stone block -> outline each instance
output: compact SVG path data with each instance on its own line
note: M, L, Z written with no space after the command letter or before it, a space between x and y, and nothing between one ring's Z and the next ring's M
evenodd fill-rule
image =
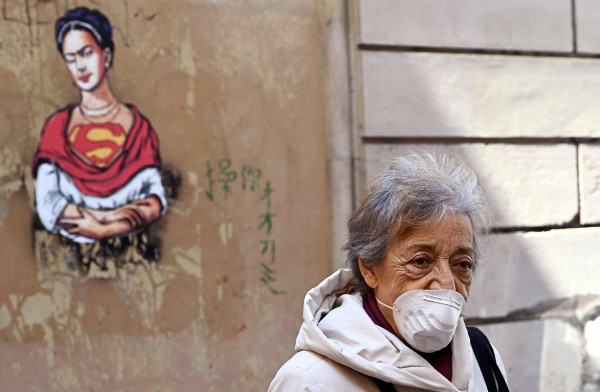
M600 250L600 227L553 230L542 232L524 232L492 235L483 242L481 266L475 271L467 306L467 314L472 317L492 318L505 316L510 312L520 311L518 315L532 317L553 312L573 316L583 302L597 300L600 293L600 272L598 265ZM579 299L579 303L567 299Z
M576 16L577 48L578 52L589 53L600 53L600 3L595 0L576 0L575 4Z
M579 148L580 191L581 211L581 215L580 219L582 224L600 224L600 144L582 144Z
M600 68L594 59L562 58L402 52L364 51L362 55L364 124L364 135L375 137L459 137L482 138L534 137L541 138L568 137L600 137L600 105L595 104L600 100Z
M367 182L394 157L421 149L446 153L459 157L463 160L475 171L488 199L493 212L493 227L523 227L559 225L574 219L578 212L577 175L577 162L575 146L570 144L484 144L480 143L466 144L365 144L365 159Z
M434 0L360 0L361 36L361 43L394 45L525 50L556 51L572 51L572 35L570 2L557 0L505 0L501 2L490 2L474 0L446 0L441 2Z
M582 333L579 329L560 319L536 320L524 322L493 324L480 327L500 353L506 370L509 388L516 391L565 392L579 392L581 387L581 380L584 354Z

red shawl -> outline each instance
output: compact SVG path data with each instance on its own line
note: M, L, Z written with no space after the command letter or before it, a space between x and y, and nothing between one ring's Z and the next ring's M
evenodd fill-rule
M121 155L109 166L104 168L89 165L73 152L66 138L69 121L74 105L70 105L54 113L47 121L43 129L37 151L34 157L32 165L32 175L36 179L38 166L43 162L50 161L55 163L70 176L79 190L83 193L91 196L106 197L114 193L122 187L136 174L141 170L148 167L160 167L160 161L158 139L148 120L132 105L128 105L134 116L133 125L127 136Z

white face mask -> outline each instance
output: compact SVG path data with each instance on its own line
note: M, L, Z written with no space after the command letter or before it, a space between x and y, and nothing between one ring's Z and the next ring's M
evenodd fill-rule
M392 310L395 323L400 334L411 347L421 352L430 353L440 350L448 345L452 339L456 330L460 316L464 309L465 305L464 297L459 293L453 290L414 290L403 294L395 300L393 307L385 304L376 298L377 302L383 306Z

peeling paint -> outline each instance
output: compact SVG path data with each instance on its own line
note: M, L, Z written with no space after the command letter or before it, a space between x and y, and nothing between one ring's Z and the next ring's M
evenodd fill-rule
M196 55L192 44L193 40L191 29L192 24L188 16L184 16L181 25L185 27L185 33L180 42L180 51L179 68L188 75L187 83L188 87L186 95L186 101L188 112L191 116L194 114L193 108L195 107L195 95L194 78L196 75L196 68L195 59Z
M229 222L224 222L219 225L219 233L221 241L223 245L227 245L227 243L233 236L233 223Z
M71 282L69 278L55 280L51 292L51 296L52 304L51 308L53 317L56 323L60 326L64 328L68 323L72 306L72 289Z
M43 245L38 247L38 275L40 291L28 296L9 294L8 298L13 313L5 303L0 308L0 321L1 329L11 328L16 341L22 341L22 337L37 328L41 328L45 345L44 350L48 366L53 366L57 339L66 343L68 352L85 348L89 351L94 351L92 342L83 324L88 310L94 314L94 318L101 323L110 318L108 309L99 305L86 309L86 293L91 283L98 280L95 274L82 275L78 269L69 268L63 260L68 259L70 251L56 243L58 236L39 231L36 238ZM198 245L187 248L176 247L174 251L177 265L171 266L154 263L127 264L121 267L112 269L115 278L107 282L121 303L125 304L132 312L132 316L140 321L143 328L149 331L157 331L161 324L157 322L156 316L161 310L167 288L172 284L176 284L179 276L192 276L201 282L202 276L201 260L203 255ZM71 388L76 381L66 369L63 373L57 373L55 381L58 389ZM197 320L203 320L201 307ZM196 231L200 234L199 224Z
M54 339L54 332L49 324L52 314L52 310L53 304L50 296L42 293L37 293L37 294L30 296L25 299L21 308L21 313L24 324L30 329L37 325L43 329L43 338L47 346L46 356L49 366L52 366L54 362L54 357L53 352L55 344Z
M3 329L7 328L11 323L12 318L10 313L6 304L3 304L0 308L0 330Z
M27 297L24 301L20 309L23 320L26 326L31 327L37 324L41 324L47 322L52 315L52 310L53 304L52 299L48 294L38 293L37 294Z
M20 298L22 298L22 296L13 294L9 294L9 300L13 310L16 310L18 307L18 303L20 302Z
M74 370L71 366L61 366L53 372L52 376L52 380L54 384L54 389L71 390L82 390L81 385L78 379L77 375Z
M199 246L195 245L190 248L186 250L180 247L175 247L173 251L176 261L181 269L187 273L199 279L202 279L201 256L202 252Z
M204 192L203 188L199 184L199 180L197 171L188 171L187 176L187 185L191 187L190 197L185 200L181 200L176 204L172 206L170 211L181 216L188 216L195 209L199 207L200 197Z
M18 150L9 146L5 146L0 152L0 224L2 224L10 210L9 200L13 194L20 190L23 185L22 174L25 170L25 166L21 160Z
M97 306L94 308L95 314L96 312L96 317L99 322L102 322L106 317L106 310L101 306Z

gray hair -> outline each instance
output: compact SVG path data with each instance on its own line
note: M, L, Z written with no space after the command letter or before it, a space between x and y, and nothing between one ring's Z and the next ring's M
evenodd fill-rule
M474 264L478 265L480 236L488 232L490 216L486 199L474 173L468 166L459 160L448 155L420 152L395 158L388 167L377 175L372 182L368 193L360 206L348 220L348 240L343 249L347 251L347 265L351 267L354 275L360 282L357 288L364 293L369 289L359 269L358 257L362 258L365 266L370 267L380 262L384 259L391 244L402 231L437 221L450 213L463 213L470 219L473 232Z

